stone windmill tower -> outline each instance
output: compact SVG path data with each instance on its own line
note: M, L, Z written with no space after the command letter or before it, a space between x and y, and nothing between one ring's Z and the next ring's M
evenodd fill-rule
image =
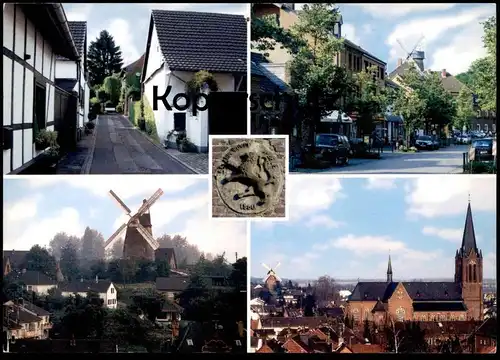
M268 270L266 276L263 280L267 288L270 292L274 292L277 282L281 282L281 280L276 273L274 269L277 269L280 265L279 261L274 268L272 268L263 263L262 266Z

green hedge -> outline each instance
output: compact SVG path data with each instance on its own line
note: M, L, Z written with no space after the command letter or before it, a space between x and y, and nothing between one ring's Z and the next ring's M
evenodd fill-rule
M144 115L146 123L146 134L156 142L159 143L161 142L157 133L156 125L154 119L154 115L153 111L146 98L144 98ZM141 114L140 107L140 100L132 103L134 104L129 108L129 120L135 125L133 126L138 126L138 120Z

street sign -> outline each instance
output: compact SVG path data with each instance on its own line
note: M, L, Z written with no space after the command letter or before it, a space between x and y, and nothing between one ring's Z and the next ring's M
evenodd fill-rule
M475 148L471 146L469 149L468 155L469 157L469 161L474 161L475 159Z

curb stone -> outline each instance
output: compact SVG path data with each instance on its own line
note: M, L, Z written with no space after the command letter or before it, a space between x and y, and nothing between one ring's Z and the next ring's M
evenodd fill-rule
M88 154L84 163L81 170L80 174L90 174L91 167L93 160L94 152L96 143L97 133L97 127L99 119L99 115L97 115L97 116L94 129L92 133L92 144Z

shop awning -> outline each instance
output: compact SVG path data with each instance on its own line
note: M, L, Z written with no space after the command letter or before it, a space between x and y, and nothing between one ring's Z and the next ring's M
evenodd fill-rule
M339 111L335 110L327 116L321 119L321 122L339 122ZM352 123L353 121L350 116L349 116L345 113L341 112L340 122L343 123Z
M404 122L403 121L403 120L400 116L394 115L385 115L385 118L387 122L400 123Z

